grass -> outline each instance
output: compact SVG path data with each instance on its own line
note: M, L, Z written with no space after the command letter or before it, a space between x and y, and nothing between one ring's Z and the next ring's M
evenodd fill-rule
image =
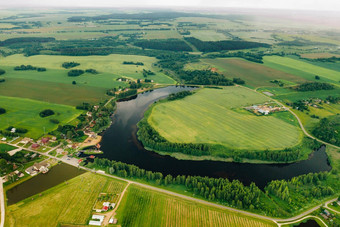
M10 126L22 128L25 128L29 130L25 135L34 138L38 138L44 134L44 128L46 133L56 129L58 125L51 123L49 119L58 119L60 122L60 124L66 124L76 118L83 111L77 110L73 107L64 105L54 104L27 99L10 97L0 96L1 107L6 109L7 113L0 116L0 129L4 129ZM51 109L56 113L53 115L48 117L42 118L39 115L40 112L45 109Z
M312 59L323 58L339 57L340 57L340 55L336 54L328 53L323 52L325 53L309 53L301 54L301 57L306 58Z
M148 190L134 185L130 185L122 201L122 202L117 211L118 223L122 226L276 226L272 222L251 217L241 214L200 204L171 196L161 193Z
M16 147L5 144L1 144L0 142L0 152L5 152L10 151L16 149Z
M205 41L217 41L230 39L223 34L217 32L213 30L190 30L190 33L192 33L188 36L193 37L194 37L200 40Z
M35 80L27 79L13 78L7 77L5 83L0 85L0 95L14 97L28 98L31 99L59 104L75 106L80 104L86 102L94 104L109 98L105 93L106 89L104 88L88 86L84 84L71 85L71 81L69 84ZM18 87L20 87L20 92L17 91Z
M281 149L299 144L302 138L302 131L295 125L285 122L287 121L274 116L257 116L247 111L240 111L240 108L252 105L267 102L268 98L248 89L240 87L229 87L222 89L204 89L200 90L195 94L180 100L162 103L155 105L148 119L149 124L170 142L187 143L205 143L219 145L236 149L254 149L258 150L271 149Z
M95 87L110 88L127 85L125 83L116 81L116 79L123 76L133 79L143 78L142 73L143 69L154 71L157 75L149 76L148 78L153 80L157 83L166 84L174 84L174 80L160 72L157 72L153 65L156 61L156 59L151 57L131 55L120 55L98 56L61 56L39 55L29 57L25 57L22 55L12 55L5 58L1 58L0 66L7 71L6 76L8 78L18 78L52 82L57 83L62 83L71 84L74 79L78 84L87 85ZM74 61L81 64L73 69L86 69L93 68L100 72L100 74L93 75L87 73L78 77L68 77L67 74L68 71L61 66L63 62ZM21 64L25 65L29 64L34 66L47 68L47 72L25 71L13 71L13 67ZM127 65L123 65L123 61L143 62L145 66Z
M270 83L271 80L286 80L291 82L300 83L305 81L305 80L297 76L274 69L268 67L261 64L250 62L242 59L236 58L220 58L216 59L202 59L203 64L208 66L217 68L219 72L223 73L229 78L237 77L241 78L246 81L246 85L252 87L269 86L273 86L273 83ZM202 67L201 63L196 63L197 67Z
M57 226L61 223L68 224L82 225L86 224L91 214L92 208L99 194L102 190L104 185L108 182L116 182L116 185L121 188L124 183L119 181L100 176L90 173L86 173L80 176L79 176L46 191L43 196L36 195L23 201L8 207L6 211L6 226Z
M284 72L299 76L305 79L315 81L315 75L319 75L322 78L327 82L339 83L340 77L340 72L329 69L315 65L289 57L269 56L264 56L264 65L278 70L284 71Z

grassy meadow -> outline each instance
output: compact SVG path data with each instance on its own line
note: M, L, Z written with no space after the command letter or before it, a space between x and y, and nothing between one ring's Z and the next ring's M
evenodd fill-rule
M157 104L154 106L148 119L149 124L170 142L187 143L204 143L220 145L231 148L260 150L269 149L282 149L288 147L292 147L300 143L302 138L302 132L297 126L296 122L288 123L275 114L268 116L257 116L241 108L255 104L260 104L268 101L268 98L249 89L238 87L227 87L223 89L204 89L200 90L195 94L179 100Z
M104 188L110 186L107 191L115 193L122 190L125 184L126 183L93 174L88 172L50 189L42 193L42 196L36 195L21 202L7 207L6 212L6 222L5 226L58 226L62 224L86 225L91 215L93 205Z
M270 56L264 56L264 65L278 70L298 76L307 80L315 81L315 75L319 75L324 82L330 82L339 84L340 76L340 72L322 67L296 59L288 57Z
M0 152L5 152L10 151L16 149L16 147L9 145L5 144L1 144L0 142Z
M218 58L216 59L202 59L200 63L191 63L186 66L187 69L204 69L201 67L205 67L205 69L213 67L217 68L219 72L224 74L227 78L231 78L238 77L246 81L246 86L252 87L269 86L273 86L273 83L270 83L271 80L285 80L297 83L300 83L305 81L304 79L292 74L284 72L264 66L264 65L248 61L243 59L237 58Z
M107 89L97 87L89 86L82 84L72 85L71 83L67 84L65 83L56 83L47 81L43 81L26 79L14 78L6 77L6 82L0 85L0 96L7 96L14 97L27 98L45 102L67 105L75 106L80 104L86 102L94 104L109 98L105 93ZM18 87L20 88L20 92L17 91Z
M5 129L10 126L28 129L29 130L25 135L33 138L37 138L43 135L44 131L44 127L46 133L56 129L58 125L50 122L50 119L55 119L59 120L60 124L66 124L76 118L83 111L77 110L73 107L64 105L55 104L28 99L11 97L0 96L0 103L1 107L6 109L7 113L0 115L0 129L4 130ZM38 114L45 109L51 109L56 113L53 115L48 117L42 118Z
M22 55L13 55L0 59L0 67L7 70L6 77L44 81L50 82L71 84L74 79L78 84L104 88L110 88L127 85L125 83L116 81L120 77L125 77L133 79L143 79L143 69L150 70L157 74L147 78L154 80L155 83L168 84L174 84L174 80L160 72L157 72L153 65L156 61L156 59L151 57L132 55L119 55L97 56L61 56L39 55L29 57L25 57ZM70 70L62 67L62 62L70 62L73 61L80 63L80 65L71 69L95 69L100 73L95 75L86 73L83 75L76 77L68 77L66 73ZM14 71L12 67L20 65L28 65L28 64L39 67L43 67L47 68L47 72L25 71ZM121 64L125 61L143 62L145 66L127 65Z
M247 216L234 212L207 206L186 200L178 198L161 193L148 190L134 185L130 185L124 197L120 206L117 211L118 223L122 226L259 226L276 226L272 222Z

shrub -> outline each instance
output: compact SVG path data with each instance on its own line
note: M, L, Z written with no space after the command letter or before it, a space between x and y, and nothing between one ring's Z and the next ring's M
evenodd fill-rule
M6 71L2 69L0 69L0 75L2 75L6 73Z
M7 111L3 108L0 108L0 114L5 114L6 112Z
M46 109L42 111L39 113L39 116L43 118L46 117L50 116L55 114L53 110L49 109Z
M67 69L75 67L80 65L80 63L74 62L65 62L62 64L62 68L63 67Z
M5 82L5 79L0 79L0 83Z
M59 124L59 120L55 119L50 119L50 122L54 124Z
M68 76L73 77L79 76L83 74L84 74L84 70L83 70L75 69L77 70L72 70L68 72Z

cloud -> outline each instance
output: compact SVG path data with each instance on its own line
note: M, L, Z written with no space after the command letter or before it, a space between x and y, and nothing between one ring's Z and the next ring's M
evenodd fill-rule
M29 0L31 1L23 0L14 0L6 1L0 0L0 6L14 6L18 7L23 6L53 6L74 7L72 6L83 7L138 7L180 6L197 7L227 7L250 8L264 8L287 9L323 10L340 11L340 0L266 0L118 0L47 0Z

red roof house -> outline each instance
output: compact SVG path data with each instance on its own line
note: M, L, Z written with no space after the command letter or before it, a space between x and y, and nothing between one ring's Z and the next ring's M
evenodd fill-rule
M38 144L32 144L31 148L32 147L34 149L36 149L40 147L40 145Z
M47 144L49 142L50 138L49 137L45 137L41 139L41 141L43 144Z

